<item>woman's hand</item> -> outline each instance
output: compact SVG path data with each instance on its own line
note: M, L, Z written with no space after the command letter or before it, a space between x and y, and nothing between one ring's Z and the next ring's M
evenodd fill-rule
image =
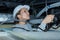
M52 22L54 18L55 15L47 15L43 21L41 22L46 24Z

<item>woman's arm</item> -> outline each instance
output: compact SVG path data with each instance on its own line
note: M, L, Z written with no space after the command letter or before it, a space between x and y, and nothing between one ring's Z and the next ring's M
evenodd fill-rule
M40 24L41 23L43 19L35 19L28 21L33 24Z
M40 25L37 27L39 27L44 30L45 29L47 24L53 21L54 17L54 15L47 15Z

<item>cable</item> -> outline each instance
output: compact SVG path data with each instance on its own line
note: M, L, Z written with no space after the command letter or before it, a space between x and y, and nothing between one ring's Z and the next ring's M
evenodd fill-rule
M45 5L47 8L47 0L45 1ZM46 7L46 16L48 14L47 9Z

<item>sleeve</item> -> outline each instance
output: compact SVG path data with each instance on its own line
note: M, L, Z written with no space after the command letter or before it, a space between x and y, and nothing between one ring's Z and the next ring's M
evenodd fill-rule
M43 23L42 22L39 26L40 28L44 30L47 24Z

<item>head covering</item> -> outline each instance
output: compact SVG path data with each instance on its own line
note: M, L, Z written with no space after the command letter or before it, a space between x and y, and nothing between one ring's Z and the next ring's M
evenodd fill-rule
M30 8L30 6L28 5L19 5L14 9L13 14L13 18L16 19L16 16L19 11L23 8L26 8L28 11Z

